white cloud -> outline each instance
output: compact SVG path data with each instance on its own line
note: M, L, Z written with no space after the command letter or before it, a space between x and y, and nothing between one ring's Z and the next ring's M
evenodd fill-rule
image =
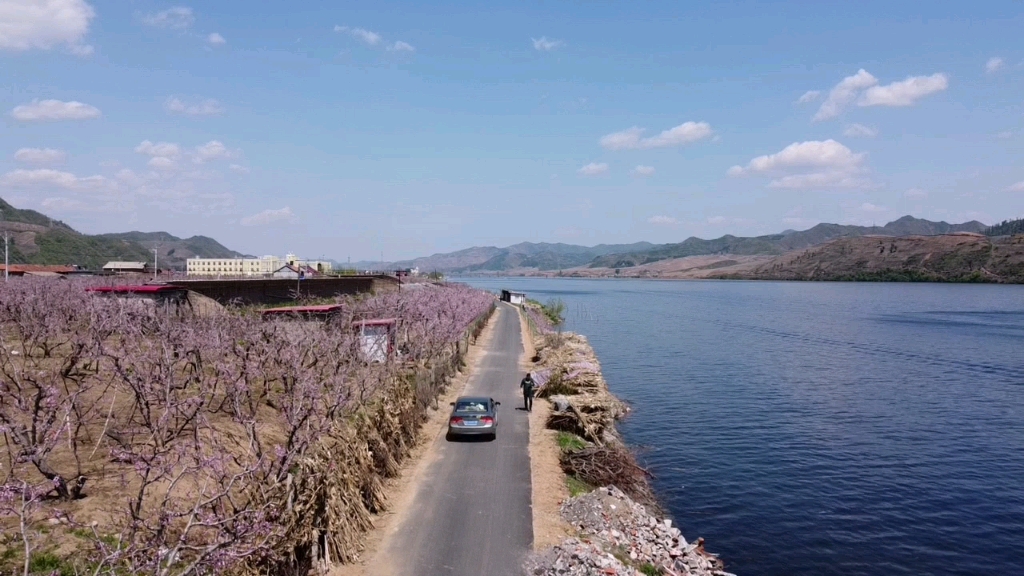
M83 0L0 0L0 50L24 51L34 49L48 50L58 45L66 45L71 53L78 55L86 55L92 52L91 47L82 45L82 41L87 33L90 22L95 16L93 8Z
M860 165L866 154L855 154L846 146L836 141L830 139L825 141L809 141L791 144L778 153L756 157L749 162L746 168L735 166L729 169L729 174L735 176L758 172L769 172L782 169L797 168L824 168L847 169L854 168Z
M143 179L130 169L125 168L118 171L114 176L116 180L123 182L129 185L136 186L140 185L143 181Z
M809 103L818 100L822 92L818 90L811 90L804 93L797 101L799 103Z
M208 35L207 41L210 45L217 46L221 46L226 44L226 39L220 34L215 32Z
M75 101L65 102L52 99L47 100L33 100L31 103L17 106L11 111L11 117L21 121L50 121L93 119L101 116L100 110L93 106Z
M236 152L228 149L221 141L213 140L205 144L196 147L194 161L197 163L202 163L209 160L231 158L235 156Z
M189 28L194 23L195 19L192 9L188 7L178 6L154 13L146 15L142 17L143 23L152 26L161 28L183 30Z
M922 199L927 197L928 193L924 190L916 188L908 189L904 194L905 198L916 199Z
M913 105L920 99L931 94L945 90L948 86L948 77L942 73L937 73L930 76L915 76L884 86L874 86L865 91L858 102L858 106L879 106L902 107Z
M745 166L733 166L726 173L731 176L741 176L755 174L771 174L777 177L769 183L770 188L787 189L800 189L833 187L850 188L866 186L869 182L858 176L863 170L864 153L854 153L844 145L831 139L824 141L809 141L791 144L778 153L760 156L753 159Z
M815 172L810 173L787 175L774 179L769 183L769 187L775 189L809 189L832 188L858 188L870 185L870 181L845 171L837 170L833 171Z
M102 185L107 182L105 177L97 175L86 177L78 177L72 173L50 169L38 169L32 170L18 169L7 173L0 179L0 185L17 188L58 188L71 189L94 188Z
M852 137L873 137L877 135L877 129L857 123L855 123L846 127L843 133L845 136Z
M135 148L134 152L154 157L175 158L179 156L181 152L180 148L177 144L165 142L154 143L146 139Z
M165 156L154 156L146 163L149 167L159 171L168 171L176 169L178 165L174 158Z
M415 52L415 48L411 45L403 41L396 41L395 43L388 47L388 51L397 52Z
M1005 63L1002 57L992 57L986 62L985 69L987 73L993 73L1003 68Z
M608 164L604 163L591 163L581 167L578 171L579 174L585 176L594 176L606 174L609 170Z
M539 39L531 38L532 43L534 48L539 51L550 51L564 45L564 42L560 40L550 40L543 36Z
M295 214L287 206L280 209L267 209L253 215L242 218L239 222L244 226L263 226L279 222L286 221L291 222L296 220Z
M1024 192L1024 181L1020 181L1008 187L1007 190L1013 192Z
M1014 133L1011 131L1003 131L996 134L996 137L1000 139L1008 139L1012 137L1013 137Z
M238 173L246 174L250 172L250 170L247 166L236 164L231 164L228 169Z
M14 157L17 161L26 163L41 164L58 163L63 161L66 157L66 153L62 150L47 148L21 148L15 152Z
M669 216L661 215L655 215L648 218L647 222L651 224L660 225L671 225L676 223L677 219L673 217Z
M193 104L189 104L175 97L171 97L165 103L165 109L171 113L189 116L208 116L221 114L224 110L221 104L216 99L207 99Z
M887 212L888 208L878 205L866 202L861 205L859 209L864 212L875 213Z
M834 87L813 118L814 121L828 120L837 116L851 103L855 100L858 92L877 84L878 80L864 69L860 69L856 74L845 78Z
M636 176L645 177L652 176L655 172L655 168L652 166L638 165L632 170L632 174Z
M707 218L707 223L714 225L722 224L726 222L727 219L723 216L716 216Z
M685 145L713 136L713 131L708 123L688 121L680 125L664 131L657 135L647 138L642 138L645 129L635 127L603 136L599 141L600 145L609 150L640 149L658 148Z
M351 28L347 26L338 26L337 24L334 28L334 32L344 32L361 41L371 46L377 46L382 40L382 36L375 32L361 28Z

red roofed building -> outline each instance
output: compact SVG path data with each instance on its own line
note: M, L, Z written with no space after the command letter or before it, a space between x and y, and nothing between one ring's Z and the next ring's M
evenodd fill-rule
M23 264L11 264L8 270L3 264L0 264L0 277L5 271L11 276L16 276L37 275L41 276L64 275L76 272L76 268L69 266L43 265Z

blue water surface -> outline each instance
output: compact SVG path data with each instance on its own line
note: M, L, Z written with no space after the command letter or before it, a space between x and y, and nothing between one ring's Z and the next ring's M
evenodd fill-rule
M703 535L710 550L721 554L728 569L741 575L1024 575L1024 286L869 283L808 283L547 279L465 279L480 288L521 290L540 301L560 297L567 305L568 329L587 335L597 353L612 391L633 405L634 412L619 428L654 473L654 489L690 540Z

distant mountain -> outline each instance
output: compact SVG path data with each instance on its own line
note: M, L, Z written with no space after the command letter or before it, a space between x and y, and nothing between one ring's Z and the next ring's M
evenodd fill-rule
M33 210L17 209L0 198L0 209L3 213L0 230L7 230L11 236L10 263L65 265L77 265L90 269L99 269L109 261L115 260L152 262L153 257L152 248L157 247L159 251L159 264L162 269L184 269L186 259L193 256L210 257L233 257L242 255L224 247L213 239L203 236L181 239L165 232L146 233L134 232L115 234L87 235L79 233L66 224Z
M462 273L479 274L532 270L544 272L587 266L593 268L626 268L680 257L722 254L733 254L739 256L777 255L818 245L837 238L876 235L884 236L935 235L963 232L985 233L988 227L977 220L956 225L905 216L883 226L857 226L822 223L804 231L786 230L777 234L754 237L725 236L709 240L692 237L678 243L660 244L641 242L630 244L583 246L560 243L522 243L502 248L492 246L467 248L463 250L396 262L355 262L350 267L362 270L385 270L417 268L424 272Z
M501 272L516 269L556 270L584 265L596 258L607 254L650 249L656 245L646 242L623 245L601 245L590 247L560 243L535 243L525 242L503 248L491 247L474 247L454 252L395 262L358 262L350 265L356 269L379 270L418 268L423 272L437 271L447 273L472 272Z
M70 226L58 220L54 220L47 216L34 210L28 209L21 209L15 208L0 197L0 222L19 223L34 225L50 228L62 228L71 230Z
M166 232L157 232L147 233L134 231L123 233L99 234L95 237L117 241L133 242L145 248L152 259L152 251L155 247L159 252L159 263L161 268L184 269L188 258L198 257L207 258L232 258L245 256L244 254L228 249L215 240L205 236L195 236L183 239L174 236Z
M822 223L803 231L787 231L783 233L754 237L739 237L728 235L716 239L708 240L692 237L680 243L660 245L647 250L618 254L611 254L595 259L589 267L625 268L673 258L714 254L757 255L776 255L817 245L838 238L878 235L883 236L934 235L958 232L984 233L988 227L981 222L973 221L960 224L951 224L944 222L934 222L909 216L905 216L884 226L857 226Z

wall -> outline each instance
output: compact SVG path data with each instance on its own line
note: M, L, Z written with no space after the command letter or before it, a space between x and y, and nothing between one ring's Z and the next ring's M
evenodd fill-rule
M337 296L373 292L377 293L399 289L396 278L387 276L345 276L347 277L311 278L302 280L269 278L252 279L198 280L176 280L168 284L184 287L224 304L235 302L246 304L277 304L295 300L295 292L298 284L302 298L327 298Z

